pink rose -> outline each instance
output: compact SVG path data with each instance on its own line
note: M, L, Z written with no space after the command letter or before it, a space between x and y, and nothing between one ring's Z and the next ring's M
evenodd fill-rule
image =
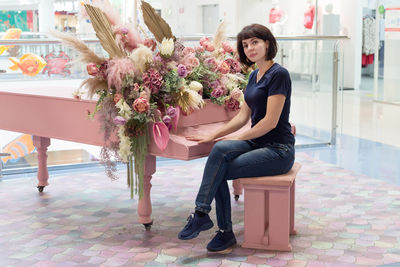
M195 46L195 51L198 53L203 53L204 52L204 48L201 46L197 46L196 48Z
M149 110L149 103L147 99L143 97L138 97L134 102L132 107L136 112L143 113Z
M218 67L218 64L215 58L213 57L209 57L204 60L204 64L213 71L216 71Z
M222 43L222 46L225 51L225 52L230 53L234 52L233 51L233 49L229 42L225 41Z
M229 73L230 69L230 66L224 61L220 63L218 67L218 69L222 74L226 74Z
M239 101L234 99L231 96L229 99L225 101L225 107L230 110L234 111L240 109L240 103Z
M143 90L140 94L140 98L145 98L148 102L150 98L149 94L150 95L149 91L148 93L148 88L146 91L146 88L144 92Z
M204 43L209 42L209 39L206 37L202 37L199 42L202 47L204 44Z
M140 87L138 83L134 83L133 90L134 88L134 91L138 92Z
M200 63L198 59L192 55L188 55L184 57L183 62L183 63L189 72L195 67L199 66Z
M204 49L210 52L213 52L215 50L214 46L211 42L207 42L203 44Z
M114 99L113 99L115 104L119 102L119 100L123 98L123 96L121 94L117 93L116 95L115 93Z
M96 64L94 63L91 63L87 64L87 70L88 74L92 76L96 76L98 74L99 70Z
M171 106L170 107L169 106L167 110L167 114L170 118L174 118L176 117L178 112L177 109Z
M236 59L229 58L224 61L228 64L229 68L230 66L230 71L228 72L232 73L236 73L241 71L241 67L239 63Z
M219 87L220 88L216 88L211 92L211 96L215 98L218 98L224 95L224 91L223 89Z
M156 46L156 42L152 39L145 39L144 41L144 45L151 49L153 51L155 50Z
M233 98L235 100L239 100L242 95L241 90L238 88L236 88L232 90L231 93L231 98Z
M194 54L195 53L195 49L191 47L185 47L182 52L184 56L191 54Z

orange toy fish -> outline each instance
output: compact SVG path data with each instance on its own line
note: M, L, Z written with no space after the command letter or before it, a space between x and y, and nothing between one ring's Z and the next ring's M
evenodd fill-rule
M22 56L19 60L15 57L11 57L8 59L14 63L15 64L12 66L8 68L15 71L19 69L20 69L24 75L30 76L34 76L38 74L46 65L47 64L45 60L41 57L37 55L31 53L27 53Z
M20 38L22 31L21 29L15 28L10 28L12 29L8 29L5 34L1 39L3 40L18 39ZM0 48L0 55L1 55L7 50L10 48L14 47L14 45L1 45Z

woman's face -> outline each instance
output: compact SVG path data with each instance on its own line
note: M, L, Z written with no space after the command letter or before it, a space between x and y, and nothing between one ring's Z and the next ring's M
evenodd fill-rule
M265 60L268 47L268 41L265 41L256 37L252 37L241 41L244 49L244 52L246 56L249 60L253 62L257 62L261 60Z

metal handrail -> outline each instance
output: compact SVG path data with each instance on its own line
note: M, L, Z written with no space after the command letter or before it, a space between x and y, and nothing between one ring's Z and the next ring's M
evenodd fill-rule
M19 39L15 40L0 40L0 45L27 45L48 44L61 44L61 41L57 39ZM276 36L277 41L297 41L301 40L305 41L310 40L346 40L350 38L347 36ZM183 41L196 41L200 40L201 36L183 36L178 38ZM86 43L99 43L99 39L81 39ZM237 39L235 36L229 36L228 39L233 41ZM210 37L212 36L207 36Z

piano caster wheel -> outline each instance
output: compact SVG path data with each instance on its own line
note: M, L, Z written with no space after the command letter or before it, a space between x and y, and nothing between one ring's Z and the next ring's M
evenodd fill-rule
M143 224L145 226L145 230L148 231L152 230L151 229L151 227L153 223L153 220L152 222Z
M43 192L45 186L37 186L39 192Z
M236 201L240 200L239 199L239 195L234 195L235 202Z

